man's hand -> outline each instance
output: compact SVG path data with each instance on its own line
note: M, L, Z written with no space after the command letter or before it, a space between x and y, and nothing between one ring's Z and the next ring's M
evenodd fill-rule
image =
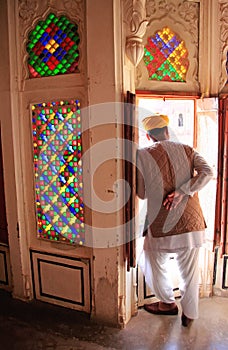
M176 190L177 191L174 191L169 194L168 194L163 203L163 205L167 210L171 210L175 208L179 205L183 198L186 194L180 191Z

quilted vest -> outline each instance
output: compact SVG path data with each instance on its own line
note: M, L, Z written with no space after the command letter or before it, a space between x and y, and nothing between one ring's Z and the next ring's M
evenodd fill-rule
M163 205L163 201L169 193L179 188L183 184L190 180L194 175L193 159L194 151L191 147L183 144L169 141L156 142L154 145L139 151L143 153L141 159L143 159L145 190L147 201L147 219L152 235L156 237L175 235L188 232L203 230L206 226L199 200L197 192L192 196L185 196L182 202L174 209L170 210L166 210Z

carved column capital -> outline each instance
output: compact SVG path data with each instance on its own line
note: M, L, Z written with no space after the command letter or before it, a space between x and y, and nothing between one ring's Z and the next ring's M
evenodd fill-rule
M219 91L220 93L225 86L226 86L227 82L227 67L228 47L228 25L227 21L228 11L228 5L227 0L219 0L219 11L220 19L219 17L220 29L220 38L221 58L221 70L219 82Z
M137 66L143 56L144 52L144 46L142 43L144 34L145 34L148 23L148 21L146 18L146 8L145 4L146 0L131 0L125 2L125 8L127 16L126 17L127 29L126 44L125 48L127 56L133 64L133 65Z

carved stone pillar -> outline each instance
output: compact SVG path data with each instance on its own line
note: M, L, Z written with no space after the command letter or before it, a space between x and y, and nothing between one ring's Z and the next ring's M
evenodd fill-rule
M145 4L146 0L132 0L124 2L124 6L126 11L126 20L128 27L127 31L126 44L125 51L126 49L126 54L129 59L133 64L135 66L137 66L143 56L144 52L144 46L142 42L146 29L148 22L146 18L146 8Z
M200 38L199 73L200 90L202 97L217 96L221 91L226 83L227 79L227 72L226 67L228 44L227 46L228 36L228 27L227 23L228 9L228 5L227 0L200 0Z
M228 24L227 20L228 16L228 4L227 0L219 0L219 4L220 22L219 20L220 26L220 35L221 55L221 72L219 80L219 92L222 90L226 83L228 79L227 74L227 65L228 45Z

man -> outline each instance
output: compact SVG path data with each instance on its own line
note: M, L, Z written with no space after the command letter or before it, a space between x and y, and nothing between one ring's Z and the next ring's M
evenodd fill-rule
M182 314L181 318L183 326L188 327L193 320L198 318L199 270L198 263L199 249L204 242L205 223L197 192L203 188L213 176L213 171L204 159L192 147L176 142L169 141L169 133L168 128L169 120L168 116L157 114L145 118L142 122L147 134L154 142L152 146L137 150L137 195L142 199L147 199L146 231L143 251L140 258L139 264L143 271L146 282L160 302L147 304L143 307L150 313L165 315L178 315L178 308L175 302L173 287L168 274L168 266L171 253L175 253L182 282L180 287Z

